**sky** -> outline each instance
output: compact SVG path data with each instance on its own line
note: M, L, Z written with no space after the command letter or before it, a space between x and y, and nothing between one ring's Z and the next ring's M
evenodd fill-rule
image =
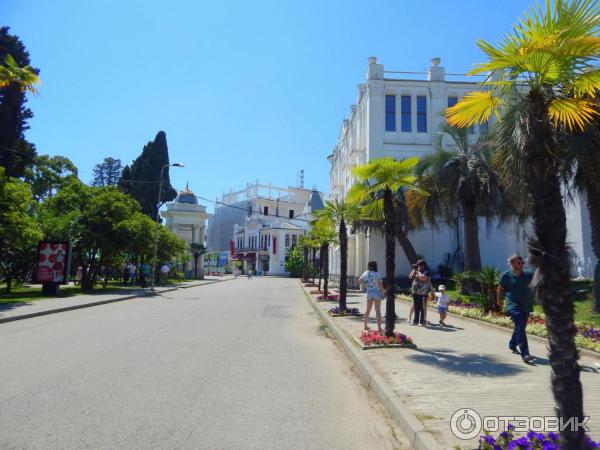
M475 41L481 38L496 44L530 5L526 0L497 0L491 3L478 0L322 0L208 1L109 0L0 0L0 25L9 25L12 33L19 36L30 53L32 65L41 71L40 95L30 98L29 105L35 114L26 137L37 146L38 154L65 155L78 166L81 180L90 182L94 165L111 156L129 165L160 129L166 132L171 162L180 162L186 167L171 169L171 185L180 190L187 183L196 194L213 200L225 191L243 189L248 181L257 181L283 187L295 185L298 170L305 170L305 187L328 191L329 164L326 158L336 144L340 125L356 99L357 84L364 82L368 56L376 56L386 70L425 71L432 57L440 57L447 73L464 73L475 63L485 60ZM204 201L210 212L213 204Z

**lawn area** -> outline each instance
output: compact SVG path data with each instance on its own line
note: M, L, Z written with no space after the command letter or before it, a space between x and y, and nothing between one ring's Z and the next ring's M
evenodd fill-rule
M97 286L92 292L83 292L80 287L75 285L61 286L58 297L51 297L43 296L39 285L33 286L26 285L12 288L10 293L5 293L5 285L0 285L0 304L20 302L26 302L44 300L50 298L65 298L84 294L88 295L96 293L104 293L121 289L128 289L129 287L119 285L112 281L108 283L106 290L99 286Z
M581 281L572 281L571 286L571 290L575 305L575 320L578 322L588 324L598 328L600 327L600 314L592 312L593 304L592 292L593 286L593 281L588 279ZM455 299L459 298L466 303L476 303L476 296L460 294L459 289L447 289L446 291L450 298ZM537 313L543 314L543 309L541 305L535 304L533 310ZM447 287L453 287L451 285Z

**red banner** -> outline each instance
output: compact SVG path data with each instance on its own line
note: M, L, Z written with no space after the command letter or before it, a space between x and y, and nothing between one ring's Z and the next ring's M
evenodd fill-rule
M277 245L276 247L277 242L277 238L275 237L273 237L273 254L276 254L277 252Z
M230 240L230 253L233 258L235 251L235 244L233 240Z

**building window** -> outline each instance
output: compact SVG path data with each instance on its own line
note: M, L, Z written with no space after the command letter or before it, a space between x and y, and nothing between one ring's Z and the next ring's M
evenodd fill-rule
M427 132L427 102L426 104L427 98L424 96L417 96L417 132L421 132L423 133Z
M271 243L271 235L268 235L268 244L270 247Z
M285 247L288 248L290 244L290 236L291 235L287 234L285 236Z
M292 235L292 247L295 247L297 243L297 235Z
M268 216L268 208L269 207L265 206L263 212L264 215L267 216Z
M401 132L412 132L411 115L411 96L406 96L402 95L401 98Z
M294 210L290 210L289 213L289 218L294 218Z
M395 105L396 95L385 95L385 131L396 131L396 103Z
M447 100L447 105L449 108L455 105L458 101L458 97L454 96L449 96Z

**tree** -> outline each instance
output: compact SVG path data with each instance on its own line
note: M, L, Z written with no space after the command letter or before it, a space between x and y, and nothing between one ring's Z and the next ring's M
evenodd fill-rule
M352 171L359 181L352 186L346 199L359 204L365 204L363 215L376 217L383 216L384 225L386 256L386 277L385 281L386 295L386 336L393 337L395 325L395 265L396 223L393 198L395 192L406 189L416 189L414 169L419 160L415 157L398 161L390 157L371 160L365 165L354 167ZM383 190L383 198L373 199L378 194Z
M347 225L356 222L360 217L360 209L357 205L347 201L338 201L337 199L332 202L327 200L324 208L315 212L315 218L329 221L332 225L338 229L338 239L340 251L340 269L339 292L339 305L340 311L346 311L347 279L348 245Z
M285 271L288 272L290 277L297 278L302 275L303 267L303 256L298 247L296 245L288 254L285 263Z
M83 270L82 289L87 290L93 289L97 277L103 266L109 265L121 255L135 255L146 260L152 256L154 239L154 222L147 216L141 213L139 203L129 196L120 192L114 187L88 187L76 179L68 179L55 196L47 198L39 207L39 216L46 237L51 239L70 240L73 246L73 255ZM183 241L162 226L159 227L157 257L161 261L167 261L186 248Z
M25 183L13 178L8 178L0 186L0 279L6 283L6 292L10 292L13 282L21 283L27 279L35 268L36 260L36 248L43 235L33 217L33 211L35 204L29 186Z
M38 75L39 71L30 66L29 55L19 37L9 34L9 27L0 27L0 165L5 168L5 175L9 177L19 177L23 176L25 168L31 164L36 154L34 145L27 141L24 134L28 127L27 121L33 117L32 111L25 106L27 92L36 93L35 85L39 83Z
M583 420L583 397L577 349L575 343L574 305L570 295L570 272L568 247L566 243L566 219L559 174L561 150L557 143L557 131L563 127L568 130L582 130L598 116L594 97L600 88L600 71L594 66L600 47L600 5L592 0L547 0L545 10L540 6L533 8L504 38L501 44L494 46L482 40L477 43L487 56L489 61L477 65L470 74L496 72L496 80L489 77L482 83L487 90L468 94L446 113L450 125L463 127L487 121L493 112L500 121L508 92L523 96L524 112L519 127L523 142L524 161L526 165L525 182L532 199L531 209L534 235L528 241L530 260L536 268L534 291L545 312L549 341L549 357L552 370L552 387L557 407L557 416L567 419ZM585 430L567 428L561 432L561 448L585 448Z
M106 157L101 163L95 165L93 172L94 173L92 183L93 186L116 186L118 183L122 173L123 168L122 167L121 160L110 157Z
M408 211L414 223L422 227L425 218L435 224L437 218L441 218L451 226L457 227L462 215L464 223L464 271L479 271L481 266L478 217L484 217L489 220L495 217L506 218L508 211L508 207L498 175L492 165L492 150L485 135L475 144L470 144L467 129L444 125L441 129L435 151L421 158L415 169L419 184L428 194L424 196L415 191L409 193ZM454 145L450 148L443 148L443 136L450 136Z
M201 256L207 252L207 250L205 246L201 244L195 243L191 243L189 249L194 259L194 278L198 280L198 261ZM199 279L204 279L203 267L201 267L201 274Z
M326 219L314 219L312 222L312 228L311 233L315 240L318 244L320 249L320 275L323 279L323 294L326 298L328 294L329 269L328 264L329 246L337 243L337 233L332 222ZM321 280L319 278L319 290Z
M124 167L118 184L121 190L129 194L139 202L142 208L142 212L150 217L154 220L157 220L158 211L161 205L175 199L177 193L170 183L169 172L169 168L165 167L163 178L163 184L159 206L157 202L161 169L164 165L169 164L169 157L165 131L159 131L154 140L145 145L141 154L131 165Z
M74 164L67 157L59 156L38 155L33 160L33 164L29 167L25 169L24 176L25 181L30 184L35 200L40 201L44 198L52 195L64 183L65 179L72 176L77 177L78 170Z

